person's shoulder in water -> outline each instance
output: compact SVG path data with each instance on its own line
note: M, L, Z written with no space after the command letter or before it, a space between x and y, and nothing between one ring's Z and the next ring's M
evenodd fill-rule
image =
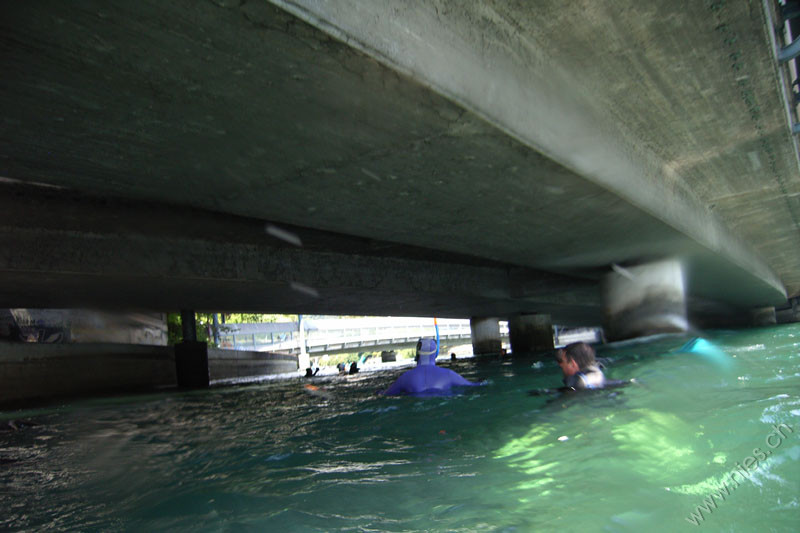
M576 342L556 351L556 359L563 373L565 387L576 390L585 389L599 389L604 387L606 383L604 374L597 362L594 349L585 342Z
M449 393L451 388L455 386L471 386L480 384L469 381L450 369L435 367L435 360L438 353L438 347L435 340L430 338L423 338L417 342L417 366L405 372L386 390L381 394L388 395L437 395Z

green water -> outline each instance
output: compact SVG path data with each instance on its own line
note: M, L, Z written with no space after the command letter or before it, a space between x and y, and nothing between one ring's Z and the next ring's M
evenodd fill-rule
M537 369L526 359L460 363L455 369L470 379L489 379L490 384L462 396L443 398L378 398L372 392L388 385L399 372L365 374L318 383L333 394L331 400L306 393L300 380L246 387L86 401L35 411L2 413L2 418L26 418L40 425L0 433L0 529L21 530L246 531L689 531L800 531L800 327L793 325L758 330L709 333L709 338L732 357L728 367L692 354L669 355L687 339L675 337L601 349L599 355L614 360L606 374L615 379L635 378L640 382L620 389L557 398L527 395L528 390L559 385L559 368L550 360ZM741 482L696 526L685 520L708 495L721 489L728 473L754 454L755 447L765 454ZM765 441L781 422L784 436Z

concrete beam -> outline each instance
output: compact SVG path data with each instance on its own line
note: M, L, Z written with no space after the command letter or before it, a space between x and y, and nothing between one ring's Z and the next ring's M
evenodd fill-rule
M776 305L800 291L800 239L797 216L800 191L796 158L778 86L769 24L756 2L732 1L712 10L707 3L603 1L586 6L553 0L532 3L440 2L398 5L379 2L267 2L144 2L81 0L76 3L14 2L0 20L3 126L10 134L0 136L0 177L140 201L151 200L358 237L389 246L402 245L487 260L508 269L522 267L595 281L615 262L636 262L670 255L685 254L690 295L744 307ZM7 295L44 301L57 297L34 287L74 283L72 299L91 289L95 274L45 259L5 273L17 283L34 285L33 292ZM356 298L358 287L413 313L438 314L461 296L448 290L421 300L417 288L380 291L386 286L371 273L339 295ZM28 232L24 215L4 227L34 240L8 239L22 255L35 256L37 232ZM472 295L470 314L506 314L542 307L502 305L491 295L482 311ZM184 290L205 274L195 272L168 290ZM226 241L213 227L202 239Z
M800 321L800 301L796 298L791 298L787 303L788 305L783 306L780 310L776 309L776 319L777 323L792 323Z
M681 135L675 122L662 129L650 106L651 119L636 132L617 118L619 105L632 89L643 97L642 79L620 83L632 61L595 60L590 50L597 50L605 32L579 30L579 25L611 24L608 40L624 26L639 26L644 15L653 22L667 13L675 20L670 29L674 55L663 58L665 68L679 61L685 65L682 73L708 79L708 62L692 63L686 60L704 46L713 51L708 61L726 64L735 56L736 74L745 66L756 69L755 61L770 64L774 54L768 40L761 38L753 47L719 50L721 42L736 42L744 31L760 33L766 12L751 16L744 1L712 13L724 20L716 27L731 33L720 37L701 25L711 14L701 2L691 5L663 2L660 10L643 11L614 1L592 10L593 21L583 12L567 15L562 2L549 2L530 9L459 2L443 10L434 4L398 6L349 0L333 3L310 0L271 0L298 17L440 93L521 142L669 225L709 250L724 257L774 287L777 296L785 291L779 276L739 235L750 234L752 245L760 246L758 231L773 234L775 209L792 230L780 235L800 250L800 203L789 191L800 194L800 181L794 144L783 117L783 103L774 85L771 67L767 79L734 83L731 72L722 72L718 81L731 79L726 90L719 91L725 106L751 101L756 93L765 93L772 106L762 114L752 103L747 111L758 130L769 120L785 128L778 140L761 138L761 151L752 156L769 158L769 179L782 196L782 206L764 207L754 228L744 228L730 211L726 222L715 214L713 196L690 185L691 170L640 141L645 138L658 144ZM634 63L658 64L661 43L653 39L628 48L626 57L635 55ZM665 77L649 80L657 84L661 96L667 86L686 108L699 103ZM527 38L521 27L545 29L550 42ZM717 167L706 178L715 186L726 185ZM782 266L782 271L793 283L791 293L800 291L800 279ZM787 255L776 246L770 255L785 262ZM611 79L617 93L603 96ZM789 261L800 271L800 252ZM584 76L590 71L597 82L588 85ZM563 41L566 54L559 57L557 43ZM756 175L763 165L760 161L752 166ZM681 86L687 85L683 75L674 82ZM575 45L576 40L589 40L583 47Z
M545 309L569 323L599 323L599 294L595 282L518 268L511 278L509 266L475 258L285 226L302 240L301 248L271 236L261 221L155 204L133 204L61 192L14 189L10 194L0 195L0 302L7 307L88 307L174 310L184 308L212 311L251 311L292 313L467 317L479 310L490 310L505 315L530 307ZM529 286L541 285L548 290L521 294L514 288L527 279ZM27 228L16 226L24 218Z

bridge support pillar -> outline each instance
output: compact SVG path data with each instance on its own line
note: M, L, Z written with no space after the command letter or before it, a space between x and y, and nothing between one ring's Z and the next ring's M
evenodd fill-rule
M495 317L472 317L470 319L471 335L474 355L491 354L497 354L501 352L502 346L499 327L499 319Z
M800 298L790 298L788 302L789 303L789 307L785 309L781 309L780 311L776 310L776 318L778 323L789 323L800 322Z
M624 268L615 268L614 272L606 276L603 285L603 305L605 334L610 340L617 340L668 332L683 332L688 330L683 270L682 263L676 259Z
M553 337L553 330L550 315L544 314L522 314L509 317L509 333L511 348L514 354L529 353L540 351L551 350L554 348Z
M208 347L206 343L197 341L196 334L196 322L194 310L181 310L181 317L183 337L183 341L175 346L175 357L177 386L183 388L207 388L209 384Z
M774 325L777 323L776 316L776 311L774 307L764 307L762 308L755 308L750 311L750 322L753 327L758 327Z
M307 351L305 336L305 328L303 315L298 315L298 341L299 345L298 364L298 370L304 370L310 367L310 358Z

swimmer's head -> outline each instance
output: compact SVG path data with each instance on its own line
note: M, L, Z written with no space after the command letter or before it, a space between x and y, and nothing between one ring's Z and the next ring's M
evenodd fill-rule
M596 363L595 352L591 346L583 342L577 342L566 346L565 348L557 350L555 357L565 377L570 377L585 368Z
M417 348L418 365L434 365L436 357L438 356L438 347L435 339L428 337L418 339Z

